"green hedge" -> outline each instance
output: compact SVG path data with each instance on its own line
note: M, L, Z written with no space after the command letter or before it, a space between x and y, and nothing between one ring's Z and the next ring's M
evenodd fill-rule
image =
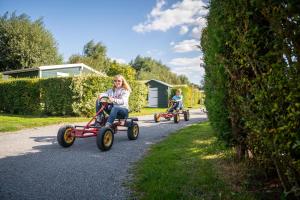
M191 86L183 85L185 86L175 86L171 89L170 98L171 98L176 94L176 90L179 89L181 89L183 97L183 103L185 107L191 107L200 104L203 100L203 93L200 92L199 89L195 88Z
M250 157L249 161L265 169L265 172L277 172L277 173L288 199L295 199L300 197L300 64L300 31L299 27L300 21L300 0L281 1L271 0L267 1L255 0L248 1L244 0L237 1L225 0L212 0L208 17L208 26L202 34L201 45L203 49L206 75L205 80L209 118L213 126L223 120L222 126L214 128L226 129L230 127L229 132L237 151L237 155L240 159ZM224 115L217 115L218 110ZM213 105L217 105L214 109Z
M98 95L103 92L112 87L112 78L95 76L84 76L80 77L69 77L59 78L37 79L16 79L0 82L0 109L2 112L18 114L36 114L59 115L67 115L90 116L95 113L95 102ZM142 83L131 81L130 84L133 90L130 96L129 103L131 111L140 111L140 109L146 105L147 87Z
M40 82L41 101L43 110L44 113L48 115L70 115L74 114L73 111L72 105L74 93L72 91L70 86L73 80L73 78L69 77L71 78L55 78L41 79Z
M0 110L7 113L18 114L37 114L41 112L40 101L41 103L39 88L39 79L20 79L18 80L14 79L9 81L0 81Z

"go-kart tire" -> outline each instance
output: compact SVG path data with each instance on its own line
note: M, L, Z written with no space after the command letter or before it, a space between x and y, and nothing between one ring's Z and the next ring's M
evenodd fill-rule
M66 126L62 126L58 131L57 136L57 140L59 144L63 147L68 147L72 146L75 140L75 136L71 136L71 131L75 128L71 125L64 125Z
M179 123L180 119L180 117L179 113L175 113L174 116L174 123Z
M136 140L138 138L139 134L139 127L137 123L132 123L134 124L130 127L128 127L127 134L129 140Z
M185 121L189 121L190 117L190 115L189 110L188 110L184 112L184 119Z
M102 127L98 132L96 139L97 147L102 151L106 151L110 149L112 147L114 139L114 131L110 128Z
M156 113L154 115L154 120L156 123L160 122L160 115Z

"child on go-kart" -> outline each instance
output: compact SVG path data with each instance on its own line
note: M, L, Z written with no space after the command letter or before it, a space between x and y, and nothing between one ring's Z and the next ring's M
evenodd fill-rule
M122 75L117 75L114 77L113 84L113 88L105 92L100 94L99 97L96 102L96 111L97 113L100 109L102 105L100 101L100 98L105 96L109 98L110 102L112 102L112 106L109 106L108 110L105 111L109 113L109 115L108 119L105 125L105 127L110 127L118 116L122 118L127 118L128 116L129 104L128 106L129 97L131 90L130 86ZM104 116L104 113L100 113L97 117L94 125L98 125L101 121Z
M182 109L183 105L183 97L181 93L181 90L179 89L176 90L176 95L173 96L171 101L173 102L173 106L167 111L171 113L175 110L177 110Z

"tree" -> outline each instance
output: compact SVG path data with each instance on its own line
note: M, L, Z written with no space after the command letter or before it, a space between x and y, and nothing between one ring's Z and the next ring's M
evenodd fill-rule
M97 70L100 71L107 73L109 70L109 64L110 64L109 60L106 55L106 46L100 42L96 43L92 40L91 39L83 48L83 55L77 55L79 54L72 55L69 59L69 63L84 63Z
M137 79L142 80L152 79L156 79L172 84L189 84L189 82L188 78L184 75L179 75L179 76L174 73L170 71L170 68L158 61L150 57L143 57L138 55L135 59L130 62L130 65L136 70L137 74Z
M14 11L11 15L7 12L2 16L0 18L0 71L29 68L44 65L58 64L62 63L62 56L58 54L57 44L52 35L49 31L45 29L42 19L39 19L35 21L31 21L29 15L23 14L17 16Z
M107 73L108 76L114 76L120 74L124 76L127 80L132 81L130 80L135 80L136 72L134 68L133 68L129 65L117 63L116 61L112 61L110 64L109 71Z

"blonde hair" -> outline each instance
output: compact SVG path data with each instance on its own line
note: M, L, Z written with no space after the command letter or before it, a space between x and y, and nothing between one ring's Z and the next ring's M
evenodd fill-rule
M176 89L176 92L179 92L181 95L182 91L181 89L180 89Z
M132 91L131 88L128 83L124 77L125 76L123 76L119 74L119 75L114 76L114 79L119 78L123 79L122 80L122 87L126 90L130 92ZM113 86L113 90L116 88L115 83Z

